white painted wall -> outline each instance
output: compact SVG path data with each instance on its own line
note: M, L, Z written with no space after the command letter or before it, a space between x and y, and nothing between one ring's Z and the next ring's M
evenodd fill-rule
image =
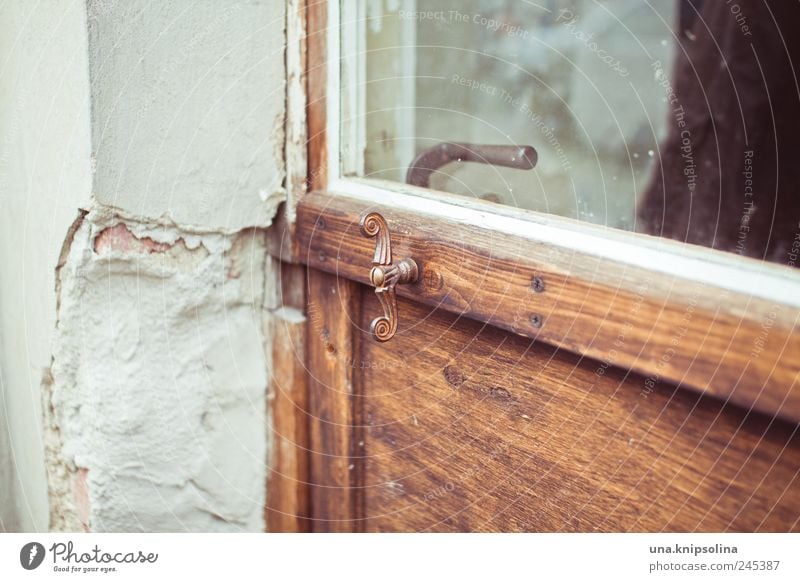
M231 232L247 226L269 225L273 207L264 204L263 198L282 192L283 170L283 119L285 96L284 53L284 0L125 0L89 0L89 46L93 112L92 141L96 160L95 195L98 201L134 215L168 219L186 227L217 228Z
M41 427L40 386L44 370L49 369L56 308L54 272L63 241L79 207L89 203L91 188L89 129L89 86L85 7L82 1L45 0L28 2L16 1L0 2L0 397L0 530L45 530L49 524Z
M269 376L262 322L263 291L267 269L263 231L244 231L234 237L212 233L191 236L181 230L126 220L96 210L89 214L75 234L61 274L61 302L54 354L52 398L58 432L50 436L59 452L51 462L56 468L61 461L66 470L53 476L54 529L107 531L263 531L267 450L265 393Z
M265 393L269 371L264 330L265 292L273 277L264 234L283 195L284 3L279 0L165 0L161 2L101 0L9 0L0 6L0 135L3 139L0 180L0 367L4 408L0 413L0 529L130 531L246 531L263 529L264 490L268 450ZM57 277L55 269L62 246L65 250Z

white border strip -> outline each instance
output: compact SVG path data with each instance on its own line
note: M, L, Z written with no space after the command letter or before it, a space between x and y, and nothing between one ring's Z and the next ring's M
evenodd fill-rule
M625 581L660 580L766 580L773 582L800 580L796 535L767 533L683 534L604 533L566 534L561 533L517 534L417 534L377 533L312 535L294 534L180 533L133 534L121 533L56 534L29 533L0 535L0 580L112 580L116 582L151 580L202 580L251 581L300 579L339 582L376 578L384 582L405 582L409 580L457 580L461 582L520 579L567 580L606 579ZM23 566L33 544L39 544L36 569L27 572ZM139 551L150 561L121 563L115 560L139 558ZM372 576L353 574L357 571L377 573ZM140 527L133 519L129 527ZM115 570L103 575L102 569Z

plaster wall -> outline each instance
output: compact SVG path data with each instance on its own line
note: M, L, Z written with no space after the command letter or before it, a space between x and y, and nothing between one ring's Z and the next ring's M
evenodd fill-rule
M283 140L285 92L284 56L285 2L278 0L125 0L90 0L88 4L89 54L92 106L92 143L96 170L93 190L98 201L128 214L163 219L189 228L214 229L232 232L248 226L267 226L271 221L274 205L264 203L283 192Z
M45 530L48 526L48 506L41 418L41 381L52 359L52 339L56 318L55 269L65 237L80 208L90 204L91 180L89 125L89 89L86 8L82 1L42 0L38 2L9 1L0 3L0 531Z
M249 531L262 529L268 447L265 393L270 369L268 336L264 331L274 270L266 249L266 232L284 195L284 3L278 0L123 1L111 0L19 0L0 5L0 131L2 150L0 161L0 376L3 396L0 415L0 530L174 531Z

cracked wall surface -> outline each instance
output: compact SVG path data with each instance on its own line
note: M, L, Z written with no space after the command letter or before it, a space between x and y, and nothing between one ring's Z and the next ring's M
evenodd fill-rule
M264 481L267 443L265 390L268 368L261 324L266 256L263 229L248 229L235 235L189 234L173 228L120 220L91 211L76 230L60 273L60 304L52 370L52 404L65 473L52 474L54 490L65 477L72 494L53 507L53 528L113 531L255 531L263 529Z
M171 1L43 0L38 3L4 3L0 8L7 34L0 41L8 66L0 74L0 124L5 142L0 164L3 240L0 262L0 375L3 396L0 423L11 442L0 441L1 482L0 530L185 531L254 531L262 529L268 447L265 394L269 375L269 338L264 326L265 292L275 275L266 250L266 232L284 196L284 3L276 0Z

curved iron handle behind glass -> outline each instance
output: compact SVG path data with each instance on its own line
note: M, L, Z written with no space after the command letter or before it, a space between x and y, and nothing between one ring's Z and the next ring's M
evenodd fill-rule
M399 284L407 284L416 282L419 272L416 262L410 258L404 258L394 265L392 260L391 239L387 223L384 217L375 211L362 216L360 223L361 232L364 236L376 238L376 245L370 273L370 281L375 288L376 295L381 304L384 314L374 319L371 324L371 331L375 340L385 342L392 338L397 330L398 320L395 286Z
M474 162L526 170L533 169L537 163L538 155L535 149L531 146L485 145L465 143L457 143L445 142L432 147L419 154L412 162L407 171L406 180L407 184L428 188L430 176L440 168L454 161L463 161Z

